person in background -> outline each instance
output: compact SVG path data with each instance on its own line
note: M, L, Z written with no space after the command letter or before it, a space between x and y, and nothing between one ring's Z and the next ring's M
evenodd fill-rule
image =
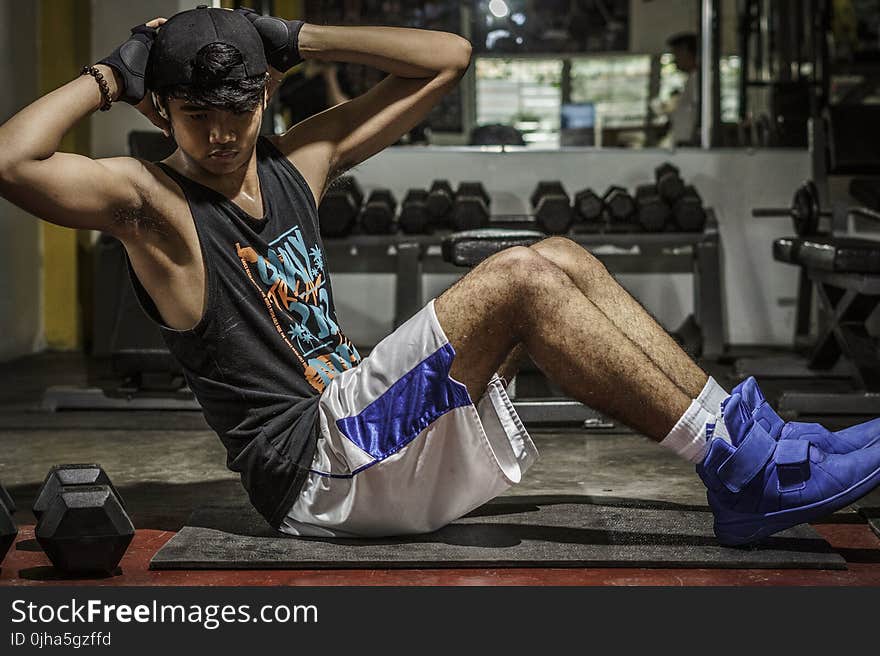
M671 127L672 145L679 146L689 146L698 145L699 94L698 63L697 47L698 43L697 35L693 33L682 33L671 36L666 42L671 47L677 69L687 76L685 84L673 101L674 106L669 113Z

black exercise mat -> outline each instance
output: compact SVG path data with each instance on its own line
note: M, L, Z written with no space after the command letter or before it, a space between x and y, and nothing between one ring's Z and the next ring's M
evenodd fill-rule
M151 569L324 569L497 567L602 567L846 569L845 561L810 526L797 527L767 539L759 548L725 548L718 545L712 533L712 516L707 508L664 503L578 496L510 497L496 499L448 526L431 534L391 539L349 539L293 538L274 532L251 508L205 508L195 511L186 525L151 559Z

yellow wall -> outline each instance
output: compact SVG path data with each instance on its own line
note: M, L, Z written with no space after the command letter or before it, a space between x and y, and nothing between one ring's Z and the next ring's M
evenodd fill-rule
M304 14L304 0L274 0L274 10L276 15L288 20L296 18L301 19Z
M86 242L78 236L77 231L42 223L43 253L43 308L46 339L48 348L66 350L78 348L81 344L78 261L78 251ZM82 66L90 62L90 35L91 13L89 0L42 0L40 7L39 29L40 41L40 95L45 94L76 77ZM60 151L89 154L89 121L83 121L62 140Z

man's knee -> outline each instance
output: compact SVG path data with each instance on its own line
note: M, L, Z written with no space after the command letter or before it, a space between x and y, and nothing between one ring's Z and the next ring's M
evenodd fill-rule
M565 273L552 261L544 257L531 247L515 246L499 252L483 262L484 273L498 277L513 289L524 292L539 287L560 283L566 280Z
M610 275L604 264L589 251L570 239L560 236L552 236L534 244L529 248L550 261L571 276L576 276L580 279L592 281L599 283Z

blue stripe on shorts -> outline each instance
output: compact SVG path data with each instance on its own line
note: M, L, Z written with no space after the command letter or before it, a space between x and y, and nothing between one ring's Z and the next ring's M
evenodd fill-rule
M336 420L336 425L347 438L378 460L384 459L398 451L415 438L437 418L456 408L466 406L472 403L466 388L450 379L448 374L455 355L453 347L447 343L398 380L379 397L357 415Z

